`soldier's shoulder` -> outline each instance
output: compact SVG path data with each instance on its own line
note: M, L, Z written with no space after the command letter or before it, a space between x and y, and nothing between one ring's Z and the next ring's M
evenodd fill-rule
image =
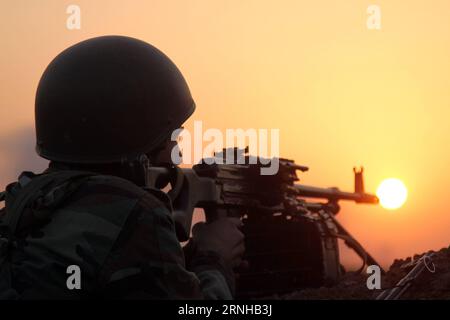
M132 198L138 198L142 197L146 193L143 189L132 182L126 179L117 176L109 175L94 175L88 179L84 187L87 191L98 193L107 193L114 194L120 196Z
M157 189L139 187L134 183L126 179L117 176L107 175L96 175L89 178L83 185L71 198L72 198L70 202L77 205L86 205L90 204L95 205L110 205L113 203L133 203L142 207L150 209L162 206L170 210L170 202L165 194L161 191Z

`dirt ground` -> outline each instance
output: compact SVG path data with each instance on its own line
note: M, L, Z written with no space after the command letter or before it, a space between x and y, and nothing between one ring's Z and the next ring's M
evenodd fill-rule
M408 274L412 267L401 267L413 261L418 261L425 253L401 260L395 260L385 275L381 275L381 289L368 290L366 283L368 274L355 274L347 273L336 286L330 287L324 287L316 289L307 289L290 294L278 297L282 299L375 299L382 291L396 286L400 280ZM401 299L450 299L450 247L444 248L436 252L432 251L427 253L434 253L432 260L436 272L432 273L426 269L412 282L409 288L401 297ZM431 270L432 265L428 264Z

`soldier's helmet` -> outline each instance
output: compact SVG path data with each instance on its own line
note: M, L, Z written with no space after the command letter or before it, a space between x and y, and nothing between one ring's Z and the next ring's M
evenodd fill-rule
M72 163L109 163L131 161L157 147L195 111L195 105L186 82L176 65L163 53L148 43L133 38L121 36L104 36L83 41L63 51L48 65L39 82L35 100L36 150L39 155L50 160Z

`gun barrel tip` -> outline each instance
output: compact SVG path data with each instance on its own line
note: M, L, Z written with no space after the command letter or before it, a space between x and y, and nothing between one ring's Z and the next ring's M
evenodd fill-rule
M376 196L373 196L372 203L375 204L379 204L380 203L380 199Z

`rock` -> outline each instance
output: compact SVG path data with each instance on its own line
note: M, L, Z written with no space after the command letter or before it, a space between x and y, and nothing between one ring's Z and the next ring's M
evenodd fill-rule
M434 274L425 269L421 274L420 277L413 281L412 285L404 294L400 299L450 299L450 246L436 252L432 259L435 269ZM317 299L321 300L326 299L375 299L382 290L369 290L366 285L367 274L359 274L347 273L342 278L338 284L332 287L324 287L316 289L306 289L279 297L282 299ZM421 254L415 254L413 258L409 257L405 259L395 259L386 274L381 278L382 288L387 289L396 285L413 267L405 268L401 266L421 258L425 253ZM426 253L431 253L434 251L429 251Z

